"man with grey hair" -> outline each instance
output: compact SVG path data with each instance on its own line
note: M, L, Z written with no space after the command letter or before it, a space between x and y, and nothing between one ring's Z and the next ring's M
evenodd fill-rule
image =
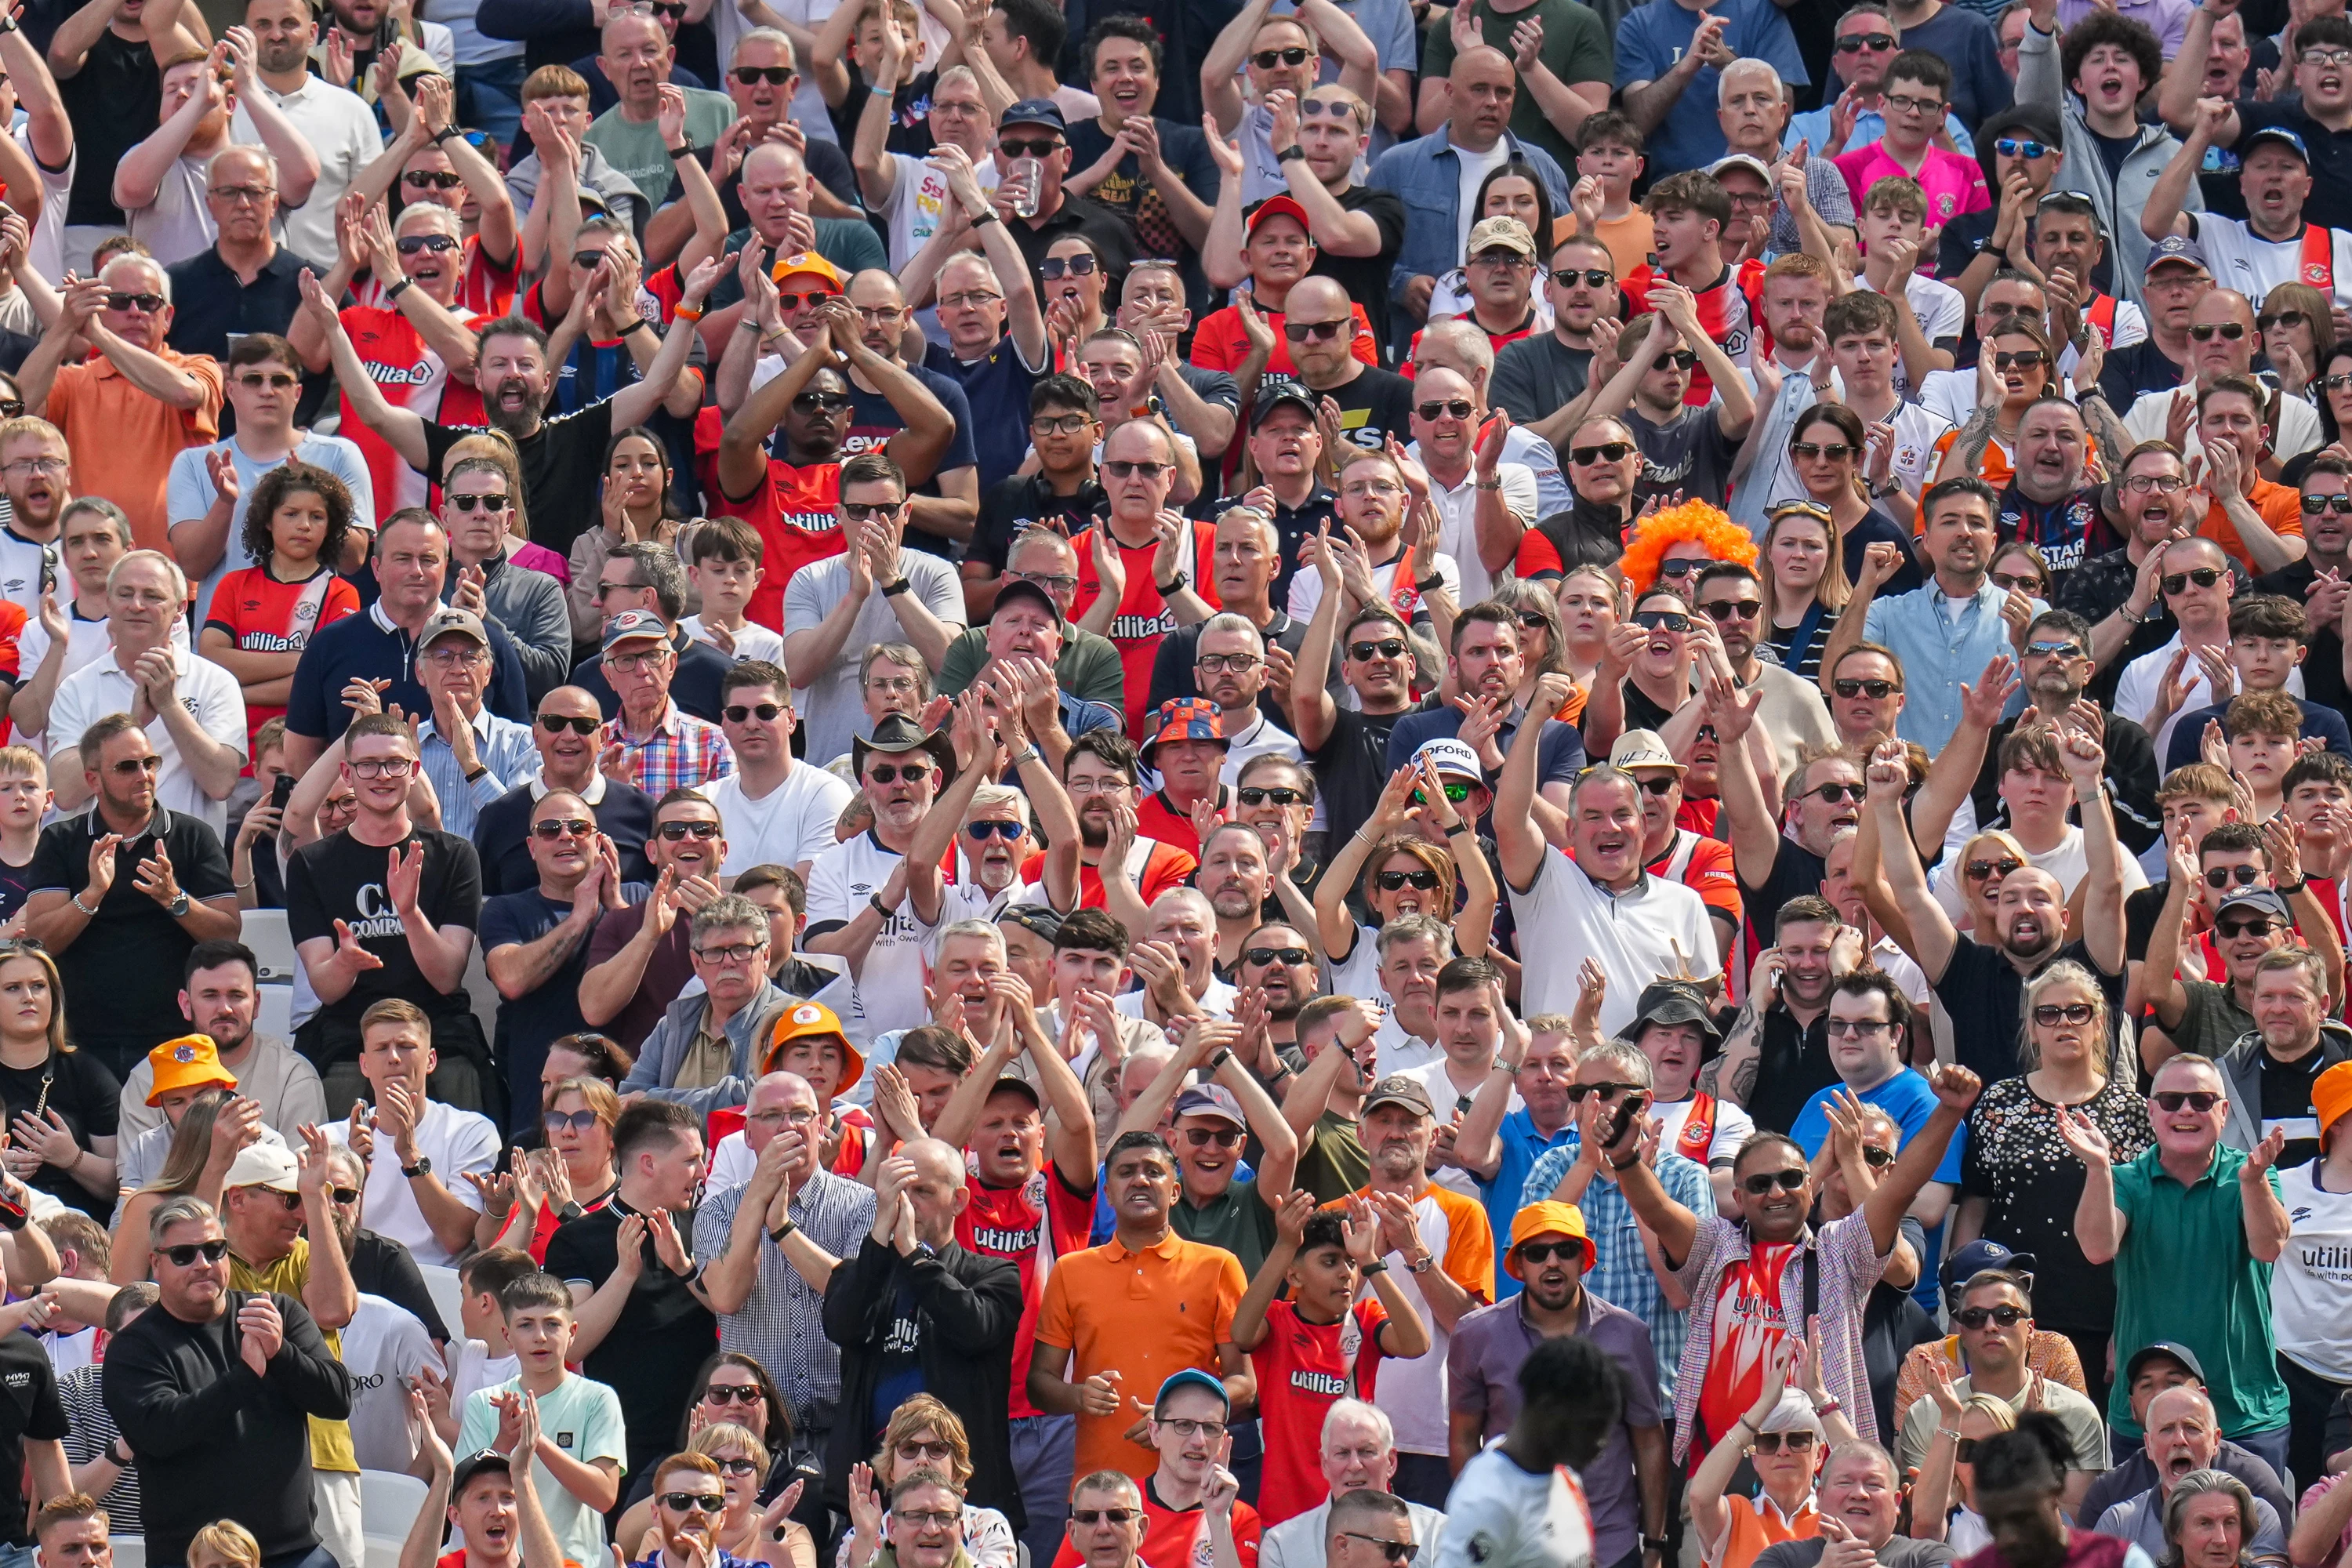
M1194 888L1179 886L1165 890L1150 902L1141 937L1129 950L1129 961L1141 985L1115 998L1117 1011L1165 1024L1202 1013L1221 1016L1230 1016L1240 995L1234 986L1216 977L1217 924L1215 911L1208 898Z
M111 195L130 231L159 267L167 267L202 253L214 238L219 210L206 202L217 183L209 178L215 155L231 145L230 103L232 97L283 175L282 201L291 208L308 202L320 168L317 153L278 106L255 86L255 54L250 35L233 29L226 41L231 79L223 81L211 60L183 59L164 68L157 128L125 154L113 173Z
M2200 1384L2189 1384L2160 1390L2146 1407L2144 1445L2158 1476L2155 1486L2109 1506L2097 1520L2097 1530L2163 1553L2166 1545L2165 1517L2175 1489L2195 1474L2212 1471L2222 1443L2221 1426L2210 1398ZM2277 1511L2269 1501L2250 1496L2258 1527L2246 1536L2242 1559L2277 1566L2287 1559L2284 1529Z
M1274 722L1260 700L1272 668L1267 642L1257 627L1241 614L1223 610L1202 623L1192 657L1195 689L1217 705L1219 728L1227 742L1219 783L1234 786L1243 765L1258 755L1275 754L1301 762L1303 753L1297 741Z
M1443 1048L1437 1044L1436 983L1438 973L1454 955L1454 942L1449 918L1430 914L1407 914L1384 924L1376 939L1377 971L1387 1010L1374 1041L1379 1053L1374 1075L1381 1078L1444 1060Z
M72 810L89 797L72 756L82 734L98 718L126 711L141 723L162 762L155 787L159 805L200 819L216 834L226 835L226 803L246 760L247 737L244 700L236 679L217 665L174 646L173 632L186 608L188 580L170 555L141 549L124 555L110 571L107 588L111 651L61 680L50 706L47 735L52 783L60 809Z
M1867 1550L1864 1560L1874 1561L1877 1568L1946 1568L1956 1557L1949 1544L1895 1533L1904 1487L1894 1458L1878 1443L1852 1437L1831 1447L1824 1460L1814 1500L1822 1524L1819 1534L1806 1539L1782 1542L1766 1548L1756 1560L1758 1568L1818 1568L1833 1546L1842 1563L1857 1560L1849 1548L1856 1544Z
M205 354L226 363L233 334L258 331L283 334L300 305L298 279L305 259L278 244L278 161L264 147L232 144L214 152L205 168L202 202L215 237L211 244L166 268L176 311L168 342L179 353Z
M1362 1510L1363 1494L1388 1496L1397 1462L1393 1427L1387 1414L1375 1405L1354 1397L1341 1397L1327 1411L1320 1435L1317 1463L1329 1489L1327 1498L1312 1509L1265 1529L1259 1542L1259 1568L1324 1568L1329 1530L1365 1528L1351 1518ZM1422 1568L1434 1562L1446 1521L1442 1510L1395 1498L1416 1549L1399 1568Z
M768 978L769 921L765 910L740 894L727 893L709 900L692 913L688 946L693 973L704 984L702 994L679 995L646 1039L621 1091L681 1103L700 1112L743 1103L775 1023L793 1000Z
M1462 578L1460 603L1474 604L1491 597L1496 584L1509 581L1521 536L1541 516L1534 473L1521 463L1503 460L1499 431L1488 428L1485 390L1454 369L1416 359L1418 374L1409 426L1412 439L1405 455L1423 465L1440 526L1438 551L1454 560ZM1499 246L1486 245L1472 263L1483 268ZM1507 426L1509 415L1502 414L1497 424Z
M1726 145L1725 154L1708 168L1733 199L1733 218L1720 238L1727 261L1802 249L1796 216L1779 196L1776 172L1789 153L1782 143L1794 100L1775 66L1767 60L1747 56L1723 67L1718 79L1717 116ZM1853 231L1856 222L1853 195L1839 167L1821 155L1825 143L1810 148L1805 165L1808 205L1832 230ZM1744 170L1757 184L1722 182L1723 175ZM1745 200L1760 188L1761 201Z
M114 563L134 548L129 519L114 502L98 495L65 499L60 465L52 516L45 527L36 527L20 500L13 503L14 520L0 538L0 549L33 552L29 589L34 596L19 641L19 672L7 705L17 742L47 755L45 738L49 709L58 685L68 677L107 654L113 633L108 615L108 580ZM17 463L63 461L63 444L30 432L6 443ZM37 614L42 589L37 570L46 551L55 551L58 562L50 591L53 605L46 616ZM190 643L184 622L174 622L174 647ZM55 459L40 449L53 447ZM10 484L26 482L12 475Z

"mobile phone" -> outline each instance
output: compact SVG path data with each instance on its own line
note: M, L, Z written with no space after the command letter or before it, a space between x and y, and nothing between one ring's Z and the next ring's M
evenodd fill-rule
M279 773L274 780L268 804L273 807L282 810L288 804L296 783L294 775L290 773Z
M1648 1097L1646 1091L1637 1091L1624 1096L1604 1132L1601 1144L1604 1149L1613 1147L1623 1136L1635 1117L1646 1110Z

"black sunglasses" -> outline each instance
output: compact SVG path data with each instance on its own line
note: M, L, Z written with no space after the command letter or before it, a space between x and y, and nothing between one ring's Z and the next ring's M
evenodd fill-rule
M1891 693L1900 691L1903 688L1893 680L1839 678L1833 681L1833 689L1840 697L1850 699L1865 693L1873 700L1882 700Z
M2256 917L2242 921L2217 919L2214 927L2216 934L2224 940L2233 940L2242 936L2265 937L2280 928L2281 923L2270 917Z
M463 183L462 176L453 171L412 170L404 174L404 181L409 187L416 189L436 188L446 190L458 188Z
M1601 268L1573 269L1556 270L1552 275L1553 283L1562 288L1573 287L1579 281L1591 288L1602 288L1614 285L1615 276L1609 270Z
M1286 787L1247 786L1239 789L1238 795L1242 804L1248 805L1259 805L1269 801L1277 805L1285 806L1305 803L1306 796L1299 791Z
M2198 1113L2209 1112L2224 1096L2213 1091L2162 1091L2152 1094L2149 1098L2163 1110L2169 1113L2177 1113L2185 1108Z
M1866 47L1873 52L1886 52L1895 48L1897 41L1894 35L1874 33L1866 35L1850 36L1838 39L1835 47L1838 53L1850 55L1861 52Z
M1292 966L1308 963L1313 955L1307 948L1292 946L1280 947L1262 946L1244 949L1242 956L1248 963L1262 967L1278 963Z
M1740 1184L1741 1189L1750 1195L1761 1197L1768 1195L1776 1188L1791 1192L1801 1189L1808 1179L1808 1172L1801 1168L1785 1168L1777 1172L1759 1173L1744 1178Z
M1965 873L1969 880L1980 882L1996 876L2003 878L2021 868L2025 862L2016 857L2004 857L1994 860L1971 860L1966 863Z
M734 79L741 85L750 86L764 81L770 85L781 87L791 81L796 74L792 68L775 67L765 68L749 67L736 67L730 72Z
M1522 1244L1514 1250L1523 1263L1543 1264L1557 1259L1562 1261L1582 1261L1585 1254L1584 1244L1571 1239L1555 1241L1532 1240Z
M1633 449L1632 442L1611 442L1593 446L1573 447L1570 450L1572 462L1580 465L1588 465L1601 461L1613 462L1622 460Z
M1475 407L1469 400L1455 399L1452 400L1433 400L1417 404L1413 412L1424 422L1433 422L1442 416L1450 416L1458 420L1465 420L1472 416Z
M2090 1023L2097 1010L2088 1003L2037 1005L2033 1011L2033 1022L2045 1026L2052 1026L2063 1022L2079 1026Z
M167 302L162 295L152 293L110 292L106 299L106 307L111 310L121 311L135 309L141 312L152 314L162 309Z
M660 838L669 842L678 842L691 837L698 840L713 840L719 837L721 826L719 823L701 821L680 822L673 821L660 824L657 829Z
M2183 573L2166 575L2162 580L2162 591L2168 595L2178 595L2192 583L2198 587L2208 588L2214 586L2223 575L2223 568L2197 568Z
M559 734L568 728L583 737L594 735L603 725L601 718L541 714L537 717L538 724L551 734Z
M198 1243L175 1245L156 1249L174 1267L184 1268L194 1266L200 1258L205 1265L217 1264L228 1252L228 1242L224 1238L215 1238Z
M2048 356L2039 350L1996 353L1993 357L1994 369L2000 370L2014 368L2028 369L2039 367L2045 363Z
M1633 617L1635 624L1646 630L1664 629L1671 632L1686 632L1691 626L1690 618L1682 612L1646 610L1638 612Z
M1307 47L1295 46L1283 48L1257 51L1251 56L1251 61L1261 69L1273 69L1280 63L1294 66L1304 64L1311 53Z
M2250 886L2256 882L2263 874L2260 868L2252 865L2242 864L2232 867L2215 867L2208 869L2202 874L2207 886L2218 891L2228 888L2233 880L2240 886Z
M1439 879L1437 873L1427 869L1411 871L1396 870L1382 870L1376 874L1376 885L1383 890L1397 891L1409 885L1420 890L1433 889L1438 884Z
M456 251L460 248L460 241L441 233L427 235L401 237L395 243L399 254L411 256L427 252L439 254Z
M2222 323L2194 326L2189 328L2189 335L2195 340L2201 342L2211 341L2217 334L2225 341L2236 342L2243 338L2247 330L2242 322L2231 321Z
M2326 512L2333 512L2338 515L2352 515L2352 494L2306 495L2301 498L2301 509L2305 515L2315 516Z
M1354 1531L1344 1531L1338 1532L1341 1537L1364 1542L1379 1552L1387 1563L1393 1564L1402 1563L1411 1558L1418 1549L1417 1543L1410 1542L1397 1542Z
M722 716L728 722L741 724L755 716L761 722L773 721L785 711L785 708L772 702L764 702L755 705L730 705L721 709Z
M1299 322L1287 320L1284 325L1284 335L1291 343L1309 341L1325 342L1335 338L1345 329L1352 326L1352 319L1318 322Z
M1368 661L1376 656L1387 658L1395 658L1403 655L1408 645L1402 639L1391 638L1374 642L1370 640L1349 644L1349 657L1359 662Z
M900 764L880 763L870 766L866 771L866 776L874 783L886 784L904 780L910 783L918 782L929 776L933 771L930 763L910 763Z
M1652 366L1653 371L1664 371L1671 367L1688 371L1696 365L1697 357L1695 351L1685 349L1662 353L1654 360Z
M1603 1080L1588 1084L1580 1083L1568 1085L1564 1092L1570 1103L1580 1103L1587 1095L1596 1095L1604 1102L1614 1098L1619 1092L1636 1091L1644 1087L1634 1083Z
M469 513L478 510L493 512L502 511L507 509L510 499L507 493L465 494L451 493L447 499L457 510Z
M1953 1321L1965 1330L1982 1330L1990 1321L2004 1328L2013 1327L2030 1315L2023 1310L2009 1304L1993 1308L1967 1308L1952 1313Z
M1000 138L999 146L1007 157L1017 158L1025 156L1044 159L1061 150L1066 143L1058 138L1046 137L1031 139Z

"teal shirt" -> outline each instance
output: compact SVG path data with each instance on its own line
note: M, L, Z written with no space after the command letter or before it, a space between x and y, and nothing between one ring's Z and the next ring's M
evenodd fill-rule
M633 182L646 195L650 207L659 207L671 196L676 182L675 172L656 121L636 123L625 119L618 104L595 119L582 139L599 149L614 169ZM697 147L708 148L738 114L733 103L724 93L686 87L686 140Z
M2159 1340L2178 1342L2194 1352L2202 1364L2223 1435L2233 1438L2283 1428L2289 1423L2288 1394L2278 1373L2271 1312L2272 1265L2255 1260L2247 1245L2238 1176L2248 1156L2241 1150L2219 1145L2206 1176L2186 1189L2163 1169L2156 1147L2114 1170L2115 1205L2129 1224L2116 1263L2116 1309L2113 1340L2119 1366L2141 1347ZM2143 1431L2131 1415L2128 1386L2119 1378L2111 1391L2107 1418L2118 1434L2137 1439ZM2265 1174L2274 1195L2282 1190L2274 1169Z

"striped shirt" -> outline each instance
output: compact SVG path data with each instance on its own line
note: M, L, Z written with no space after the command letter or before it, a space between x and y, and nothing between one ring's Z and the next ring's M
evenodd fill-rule
M1662 1397L1675 1397L1690 1313L1670 1303L1649 1265L1639 1222L1613 1175L1604 1169L1591 1180L1579 1205L1597 1253L1597 1264L1583 1279L1599 1298L1641 1318L1648 1326L1657 1364ZM1712 1215L1716 1204L1706 1169L1682 1155L1662 1152L1654 1165L1657 1177L1670 1196L1697 1215ZM1566 1140L1538 1156L1518 1197L1519 1208L1549 1198L1576 1160L1581 1142L1573 1125L1566 1130Z

